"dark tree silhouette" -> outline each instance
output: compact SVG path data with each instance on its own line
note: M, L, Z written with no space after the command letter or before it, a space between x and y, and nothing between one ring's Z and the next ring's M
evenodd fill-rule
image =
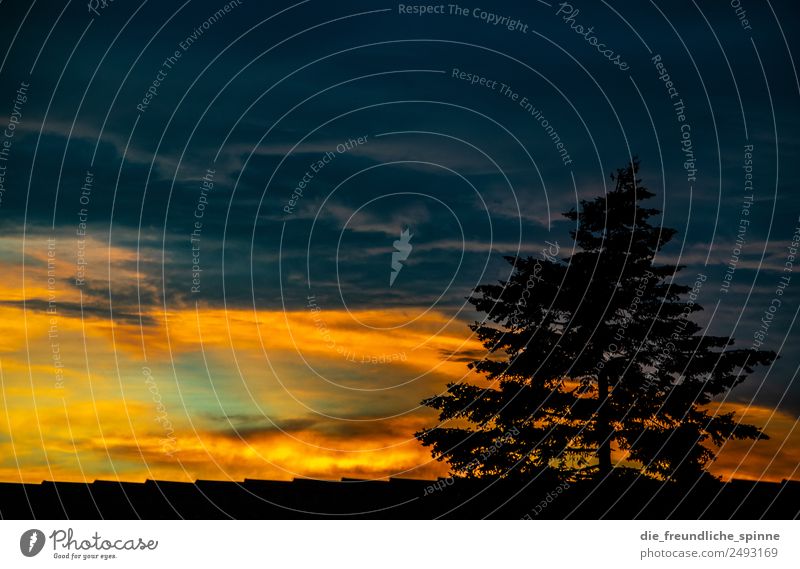
M651 225L648 220L660 211L640 206L641 201L655 196L637 180L639 165L637 160L611 176L615 189L564 214L576 224L571 234L576 252L564 260L545 253L537 257L506 257L515 269L507 282L478 286L469 300L486 318L469 326L487 349L486 356L468 365L490 381L486 386L450 382L445 393L423 400L423 404L439 411L440 426L415 433L423 445L431 447L434 458L448 461L454 474L465 477L527 476L552 467L563 476L606 475L612 470L612 453L622 464L661 479L690 480L700 475L714 456L711 447L729 439L768 438L756 426L740 424L734 414L714 414L707 405L745 379L755 366L772 362L774 352L733 348L733 338L706 335L690 316L701 308L695 301L707 277L696 275L693 288L671 281L682 266L653 263L654 257L677 231Z

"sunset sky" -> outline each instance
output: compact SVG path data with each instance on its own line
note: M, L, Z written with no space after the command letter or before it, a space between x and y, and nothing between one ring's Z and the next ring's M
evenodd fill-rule
M686 265L676 280L687 285L704 273L699 322L749 348L784 274L791 277L763 344L781 356L712 406L764 428L770 441L726 443L711 470L725 478L800 479L800 386L797 354L800 275L784 269L800 219L799 84L787 49L796 50L800 12L787 0L750 13L748 31L728 2L575 2L576 17L629 64L621 71L565 22L557 3L492 2L491 12L527 23L526 33L471 16L402 14L396 2L291 2L113 3L91 14L83 4L3 2L0 78L0 249L0 481L290 478L432 478L448 472L412 435L437 423L435 414L418 404L454 380L484 381L465 366L484 351L466 325L480 317L465 300L474 286L508 277L504 255L532 255L556 241L565 257L571 251L570 224L560 213L610 189L608 174L638 154L644 184L657 195L651 204L679 234L655 261ZM722 286L741 224L746 146L753 145L753 202L743 246L727 293ZM677 99L684 102L698 174L690 181L675 107ZM406 228L413 248L391 287L392 251ZM652 59L658 54L680 95L672 99ZM541 120L554 126L572 161L567 165ZM525 97L542 114L537 118L520 101ZM471 84L460 72L488 79Z

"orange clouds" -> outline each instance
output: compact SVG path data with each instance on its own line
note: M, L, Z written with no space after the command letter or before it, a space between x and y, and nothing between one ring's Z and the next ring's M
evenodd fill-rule
M187 306L167 312L147 310L141 327L136 317L110 321L106 301L93 289L82 292L60 280L48 286L46 247L31 247L24 292L18 267L8 271L19 277L0 284L0 361L3 371L4 416L0 423L0 479L15 481L166 478L177 480L200 478L222 479L362 476L376 479L393 475L431 477L445 472L413 438L414 432L435 422L431 413L418 409L418 401L443 387L446 378L463 376L467 370L462 362L448 361L442 355L478 347L465 326L434 311L423 314L412 309L348 313L322 310L260 311ZM98 242L88 257L97 270L107 261ZM61 258L50 270L60 275L69 274L70 264ZM59 388L53 359L57 346L64 388ZM48 313L48 300L55 290L55 313ZM130 287L138 275L129 271L126 285ZM152 382L148 384L144 369L152 369Z
M777 482L786 479L800 479L800 429L797 424L797 418L785 413L763 407L747 406L740 404L724 404L717 407L720 413L735 411L738 420L746 424L753 424L761 428L771 439L760 441L728 441L721 449L710 470L725 480L736 478Z

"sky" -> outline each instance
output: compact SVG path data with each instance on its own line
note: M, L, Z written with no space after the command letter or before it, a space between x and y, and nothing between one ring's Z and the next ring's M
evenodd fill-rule
M509 277L504 255L533 255L556 242L566 255L572 248L565 211L612 188L608 175L636 155L662 224L679 232L655 261L685 265L676 282L692 283L703 274L698 322L748 348L768 318L763 345L781 356L713 405L766 429L770 441L726 443L710 470L719 476L766 480L800 479L800 392L795 351L800 278L790 257L800 238L798 78L794 63L799 15L790 1L760 3L695 1L451 4L211 1L125 3L5 2L0 20L0 273L0 480L146 480L434 477L448 472L412 435L437 423L435 414L418 403L453 381L481 381L465 365L483 349L466 325L479 317L465 300L475 286ZM394 271L391 255L409 254Z

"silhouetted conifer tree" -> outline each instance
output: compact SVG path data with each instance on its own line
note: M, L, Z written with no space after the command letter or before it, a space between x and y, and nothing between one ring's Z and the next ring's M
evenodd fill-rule
M744 380L755 366L773 362L774 352L732 348L733 338L706 335L690 316L702 308L695 302L706 276L697 274L691 287L671 282L682 266L654 263L655 256L677 231L648 223L660 211L640 206L640 202L654 196L636 180L639 164L635 161L611 176L615 189L564 214L574 225L575 253L561 260L554 255L553 246L537 257L506 257L515 269L507 282L478 286L469 300L486 318L469 326L487 349L486 356L468 365L489 380L487 384L451 383L443 394L426 399L423 404L439 411L440 426L415 434L437 459L448 461L454 474L470 477L528 476L550 466L566 476L611 472L612 458L652 476L682 481L699 476L714 455L708 444L718 445L727 439L767 438L756 426L739 424L733 413L715 414L707 409L708 404Z

